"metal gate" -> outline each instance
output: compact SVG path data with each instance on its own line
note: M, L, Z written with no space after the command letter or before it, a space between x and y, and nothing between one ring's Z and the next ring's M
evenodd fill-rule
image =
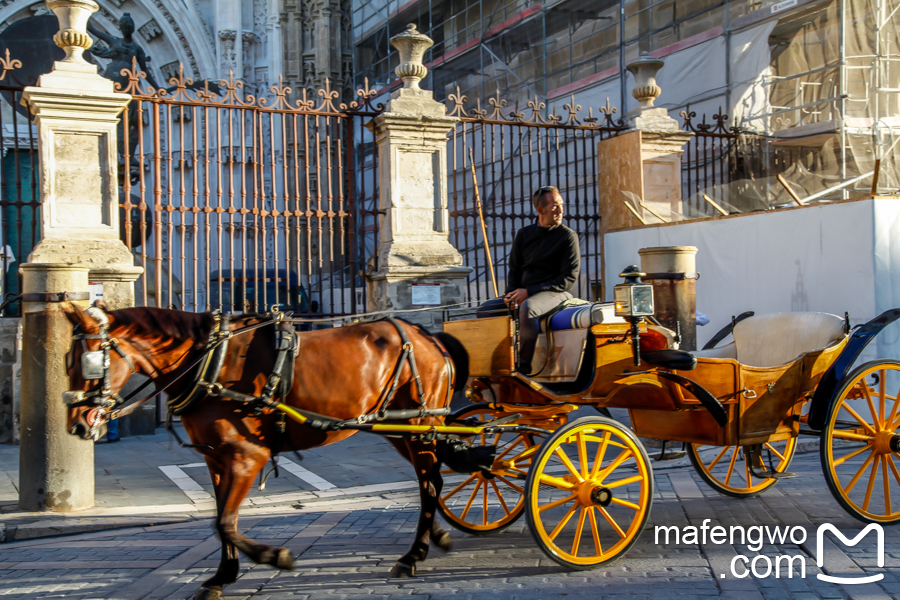
M449 201L451 222L451 241L463 256L465 265L475 268L469 279L469 300L479 302L493 296L474 199L468 148L473 147L478 181L492 257L503 294L508 269L507 260L517 230L535 221L536 213L530 201L535 190L545 185L558 186L565 201L564 223L579 235L582 259L580 275L572 294L592 301L600 296L601 250L600 221L600 192L597 188L597 143L626 129L612 118L618 110L606 104L595 117L592 107L584 114L573 98L563 107L567 114L545 113L546 104L536 99L528 103L525 110L509 106L499 95L488 100L490 111L482 109L480 101L467 111L468 99L458 91L447 96L452 104L448 113L461 119L448 142Z
M326 81L324 89L294 91L280 83L263 96L247 93L242 82L232 79L198 85L178 74L169 90L146 89L135 66L125 91L134 97L123 118L120 139L122 191L120 199L123 239L145 270L136 287L137 303L195 311L221 309L227 312L262 311L276 305L299 314L338 315L365 311L365 258L371 255L377 242L373 222L377 206L377 157L373 136L363 125L380 111L371 104L372 91L358 90L359 101L337 105L337 94Z

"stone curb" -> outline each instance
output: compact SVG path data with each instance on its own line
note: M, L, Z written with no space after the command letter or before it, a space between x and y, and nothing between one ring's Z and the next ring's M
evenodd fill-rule
M0 544L21 541L74 535L79 534L135 527L150 527L162 525L168 525L195 520L195 516L180 516L168 518L108 518L100 517L88 519L58 519L20 524L0 523Z

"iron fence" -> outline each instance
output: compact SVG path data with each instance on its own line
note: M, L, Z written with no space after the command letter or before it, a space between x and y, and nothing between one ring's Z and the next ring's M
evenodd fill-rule
M740 176L738 166L738 141L742 132L737 128L727 126L728 116L720 110L712 118L714 123L707 123L707 116L703 116L701 122L695 123L696 113L689 109L680 113L683 120L682 130L694 134L686 144L682 160L682 189L683 209L685 216L691 218L719 215L719 211L702 196L707 195L719 206L729 206L730 193L728 186Z
M23 81L16 71L22 67L21 61L11 58L8 47L4 57L0 57L0 94L7 104L0 109L0 212L2 216L2 243L0 247L0 266L2 270L2 292L4 297L17 295L21 288L18 267L27 257L40 239L40 202L36 129L31 122L26 108L21 105L22 94L26 85L33 85L35 81ZM20 316L20 309L18 303L10 303L3 307L2 317Z
M296 93L282 84L270 88L268 96L245 93L243 83L232 79L198 85L180 75L170 80L171 90L146 89L141 81L145 75L133 67L126 92L134 98L123 117L121 130L123 239L145 271L136 288L137 303L190 310L222 309L228 312L267 310L276 304L300 314L336 315L365 311L366 303L364 278L365 258L374 251L377 237L377 149L364 122L382 110L371 104L372 91L359 89L357 103L335 105L338 94L327 83L313 95L304 89Z
M550 114L545 114L546 104L536 99L528 103L525 112L510 106L498 96L487 100L491 110L482 110L480 101L476 101L475 108L465 109L468 99L458 91L447 98L451 103L449 114L460 119L448 142L449 202L451 225L450 240L463 256L464 263L474 269L468 280L469 300L480 302L493 296L481 231L474 201L473 184L468 158L468 147L473 150L489 245L500 288L503 294L508 268L507 259L517 230L535 221L536 214L531 202L534 191L545 185L556 185L565 199L564 223L579 234L582 258L581 270L573 295L592 300L599 296L601 271L600 200L597 185L597 143L623 130L624 126L612 120L617 109L607 106L600 108L596 117L592 107L584 114L573 98L564 107L565 115L557 114L555 106Z

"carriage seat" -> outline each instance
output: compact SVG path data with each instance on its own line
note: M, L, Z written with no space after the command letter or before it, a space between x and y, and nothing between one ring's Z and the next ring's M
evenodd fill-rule
M708 350L697 351L692 354L699 358L732 358L745 365L763 368L780 366L792 362L802 355L824 349L840 341L845 338L844 320L837 316L825 313L804 312L770 314L751 317L737 323L733 333L734 341L724 346Z
M576 329L587 329L594 325L604 323L621 323L626 322L620 317L615 316L614 303L588 303L567 307L553 314L547 319L542 319L541 328L542 333L546 329L549 320L549 331L560 331Z

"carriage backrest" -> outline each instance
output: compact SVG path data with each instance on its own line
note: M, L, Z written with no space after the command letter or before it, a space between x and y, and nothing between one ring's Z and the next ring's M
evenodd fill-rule
M821 350L845 338L844 320L837 316L825 313L807 312L769 314L751 317L737 323L734 332L734 345L736 352L736 358L741 364L759 367L774 367L791 362L803 354Z

